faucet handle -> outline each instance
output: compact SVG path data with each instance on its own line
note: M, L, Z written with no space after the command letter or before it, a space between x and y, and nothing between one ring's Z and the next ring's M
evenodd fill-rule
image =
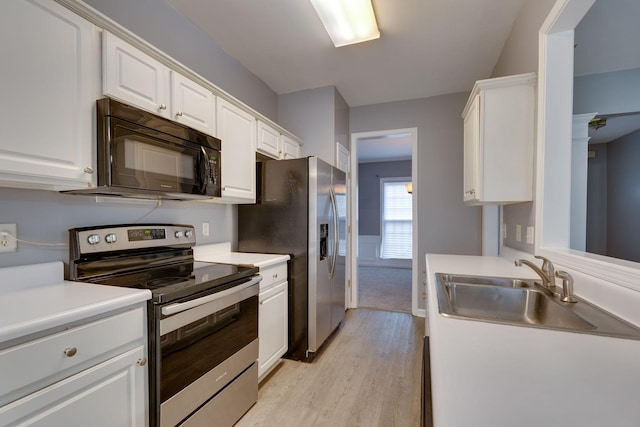
M534 257L543 261L542 268L541 268L545 274L546 274L549 279L550 283L554 281L554 277L556 277L555 272L555 270L552 262L548 259L544 257L539 255L535 255Z

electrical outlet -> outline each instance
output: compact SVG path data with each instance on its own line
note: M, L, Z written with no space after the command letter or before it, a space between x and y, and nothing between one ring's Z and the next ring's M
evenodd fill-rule
M0 252L17 252L17 224L0 224Z
M521 242L522 240L522 226L519 224L517 224L516 227L516 240L517 242Z
M209 223L207 222L203 222L202 225L202 235L205 236L209 236L210 231L209 228Z
M534 227L530 226L526 228L526 243L529 244L533 244L534 242Z

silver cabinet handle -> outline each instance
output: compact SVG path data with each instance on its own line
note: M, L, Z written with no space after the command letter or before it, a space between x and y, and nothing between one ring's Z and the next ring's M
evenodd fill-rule
M145 366L147 362L147 359L143 357L143 358L138 359L136 363L140 366Z
M84 170L85 173L88 174L93 174L94 170L92 167L85 167Z
M183 116L183 113L180 111L179 110L176 114L177 117L179 117Z
M160 110L166 110L167 107L166 104L160 104L159 107Z
M69 347L71 348L66 348L64 351L64 355L70 358L71 357L75 356L77 352L77 348L73 347Z

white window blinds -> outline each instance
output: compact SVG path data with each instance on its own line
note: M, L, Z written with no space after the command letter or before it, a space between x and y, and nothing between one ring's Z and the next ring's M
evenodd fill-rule
M382 239L381 248L381 258L386 259L412 259L412 196L407 191L405 185L411 181L407 178L400 180L381 180L382 189L381 190L381 218Z

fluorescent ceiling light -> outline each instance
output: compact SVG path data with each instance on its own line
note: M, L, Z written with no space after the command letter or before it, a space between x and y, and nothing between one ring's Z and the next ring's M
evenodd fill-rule
M376 21L372 5L370 0L310 0L320 18L335 46L338 47L379 38L380 34Z

